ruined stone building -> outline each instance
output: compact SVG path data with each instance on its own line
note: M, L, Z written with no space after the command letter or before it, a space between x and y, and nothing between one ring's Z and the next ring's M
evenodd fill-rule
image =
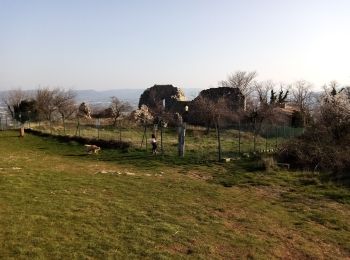
M184 112L187 105L190 111L195 109L196 101L200 98L204 98L213 102L217 102L221 99L225 100L228 107L232 112L236 111L240 109L245 109L245 97L238 88L221 87L217 88L212 88L201 91L195 99L191 101L186 101L186 97L181 89L173 86L174 85L155 85L150 88L146 89L140 97L139 104L139 108L143 105L147 105L151 110L157 112L162 111L170 113L179 113L181 116ZM192 121L190 117L190 122Z
M219 87L217 88L212 88L201 91L198 96L192 101L194 102L200 98L205 98L210 100L214 102L218 102L221 98L225 100L228 107L231 111L236 111L240 109L245 110L245 97L238 88L224 87Z
M148 88L141 94L138 107L140 108L142 105L146 105L148 107L152 110L160 110L158 109L170 110L171 106L175 103L173 102L181 101L185 101L186 99L184 94L182 90L172 85L155 85L149 88Z

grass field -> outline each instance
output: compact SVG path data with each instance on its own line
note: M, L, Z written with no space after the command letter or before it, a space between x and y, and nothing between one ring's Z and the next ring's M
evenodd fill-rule
M96 138L106 140L121 140L129 142L135 147L141 147L141 142L143 148L146 149L146 145L151 146L149 144L151 136L153 132L153 126L148 127L146 133L147 141L143 140L144 132L144 128L128 121L121 123L120 121L117 126L113 127L110 122L101 120L101 125L96 128L97 119L80 120L79 127L79 131L77 131L77 121L69 121L64 125L59 121L51 124L48 122L27 123L27 127L35 129L39 131L56 135L68 135L73 136L77 135L87 138ZM250 153L256 151L277 149L278 145L292 137L300 135L304 129L281 126L275 126L267 125L262 128L260 135L258 133L255 139L255 151L254 148L254 137L250 124L241 125L241 132L238 131L238 126L225 129L221 129L221 148L223 157L237 157L239 153ZM212 128L208 134L205 127L188 125L186 132L186 152L187 156L198 161L213 160L218 159L218 146L216 130ZM163 150L166 155L177 157L178 152L177 150L178 140L177 127L171 126L163 129ZM160 129L156 133L160 149Z
M21 139L17 137L17 132L0 132L0 242L0 258L92 259L97 258L138 259L142 258L161 259L175 258L220 259L246 258L251 259L269 259L273 258L292 259L322 258L335 259L350 258L350 189L323 180L323 176L305 172L291 172L281 171L261 172L254 161L236 161L224 164L215 163L197 164L190 160L182 161L173 157L155 157L142 150L132 150L127 153L113 150L104 150L98 155L87 155L82 146L76 143L60 143L52 139L28 135Z

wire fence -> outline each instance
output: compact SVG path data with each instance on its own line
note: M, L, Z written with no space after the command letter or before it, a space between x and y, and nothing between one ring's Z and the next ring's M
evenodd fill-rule
M0 130L4 130L15 129L19 128L21 125L21 123L7 116L5 116L1 114L0 117Z
M250 124L242 124L238 123L219 130L220 135L218 139L218 129L190 125L186 125L184 145L184 156L200 160L213 160L217 159L220 150L220 158L231 158L255 152L264 153L269 153L273 152L284 142L291 138L301 135L303 132L303 128L294 128L287 125L277 125L263 124L257 129ZM75 119L77 120L55 121L48 121L26 122L24 127L55 135L60 135L77 136L95 139L121 141L127 142L131 143L133 148L151 152L151 147L150 142L152 133L156 136L158 145L158 154L170 156L178 156L179 152L179 128L170 126L168 127L161 127L157 125L141 126L126 120L117 121L114 125L111 120L105 119ZM19 128L21 123L6 118L0 118L0 129L4 130L7 129Z

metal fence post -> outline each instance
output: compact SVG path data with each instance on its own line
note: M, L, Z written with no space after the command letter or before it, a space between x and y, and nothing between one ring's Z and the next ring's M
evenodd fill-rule
M97 139L100 139L100 118L96 119L97 134Z
M266 130L265 135L265 153L267 153L268 147L268 135L269 137L267 128L266 126L265 132Z

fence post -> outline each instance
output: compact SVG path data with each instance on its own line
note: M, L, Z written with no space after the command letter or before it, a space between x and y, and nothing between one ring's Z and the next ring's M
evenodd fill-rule
M97 139L100 139L100 118L96 119L97 134Z
M163 123L161 120L161 127L160 125L161 135L161 155L164 155L163 144Z
M119 126L119 140L121 143L122 137L122 122L120 119Z
M65 116L63 115L62 119L63 117L63 123L64 135L66 135L66 129L65 120Z
M254 128L253 142L253 151L255 154L256 150L256 131Z
M269 138L267 127L266 127L265 142L265 153L267 153L268 147L268 136Z
M80 136L80 121L78 116L77 121L77 126L75 134L76 137L77 135Z
M239 127L238 142L238 152L240 156L241 153L241 124L239 120Z
M178 154L180 157L184 157L185 153L185 144L186 126L186 122L183 122L178 128Z
M217 135L218 147L218 158L220 162L222 158L221 144L220 131L220 129L219 124L217 121L216 126Z
M146 150L147 152L147 127L145 123L144 125L144 130L141 144L141 148L142 148L144 140L145 140L145 144Z

